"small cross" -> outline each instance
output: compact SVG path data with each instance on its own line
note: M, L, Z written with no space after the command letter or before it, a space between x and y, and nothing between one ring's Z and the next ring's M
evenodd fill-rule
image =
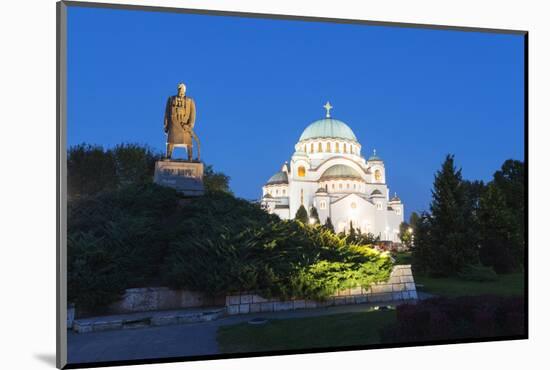
M326 110L326 118L330 118L331 117L330 114L330 110L333 108L327 100L327 103L323 106Z
M373 149L373 156L376 156L376 149Z

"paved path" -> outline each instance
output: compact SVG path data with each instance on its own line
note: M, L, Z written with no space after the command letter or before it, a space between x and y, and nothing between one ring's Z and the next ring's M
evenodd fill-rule
M253 318L258 317L270 319L281 319L318 316L349 312L363 312L373 308L373 304L337 306L308 310L278 312L230 316L215 321L167 326L140 328L79 334L72 332L68 332L68 357L69 363L76 363L123 360L135 360L153 358L210 355L219 353L216 336L219 327L248 321Z

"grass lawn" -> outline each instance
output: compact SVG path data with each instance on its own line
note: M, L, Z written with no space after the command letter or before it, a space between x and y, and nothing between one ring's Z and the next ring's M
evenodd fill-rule
M271 320L265 325L252 325L245 323L220 327L217 334L217 338L221 353L248 352L331 347L336 346L345 346L375 344L380 343L378 330L388 324L394 322L396 318L395 311L377 311L339 314L301 318Z
M524 273L515 273L513 274L499 275L497 281L482 282L468 281L455 278L434 278L423 276L415 275L415 283L425 285L421 290L426 292L449 297L466 296L490 294L505 296L523 295L524 291Z

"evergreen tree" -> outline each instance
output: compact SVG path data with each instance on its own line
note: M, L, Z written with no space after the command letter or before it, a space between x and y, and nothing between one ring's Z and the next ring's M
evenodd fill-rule
M350 221L350 226L349 230L348 239L347 240L351 243L357 243L357 233L353 225L352 221Z
M409 224L413 229L413 231L416 227L416 223L419 221L420 217L417 213L413 211L410 216L409 219Z
M423 212L415 221L414 232L414 243L411 247L414 268L420 272L426 273L430 272L432 264L437 263L435 259L436 255L432 250L433 242L431 232L432 228L431 221L431 217L427 212Z
M301 205L297 211L295 217L295 219L305 224L307 224L309 220L308 214L307 211L303 205Z
M478 262L478 252L476 236L471 233L474 222L462 179L461 170L455 168L453 155L447 155L441 169L437 172L432 193L433 198L430 206L431 212L431 234L432 244L430 249L433 256L429 260L428 269L432 274L446 276L453 275L459 272L468 264L474 264Z
M412 228L409 223L405 222L400 223L399 232L399 237L401 242L405 247L410 248L412 243L412 232L409 231L410 227L412 230Z
M335 230L330 217L327 217L324 227L329 230L333 232L334 234Z
M495 172L493 182L502 192L507 208L511 211L514 216L517 227L517 231L521 237L522 244L524 244L525 234L525 206L524 189L525 185L524 170L524 163L521 161L509 159L504 162L500 170Z
M490 183L480 202L480 209L479 214L481 234L481 239L480 258L482 263L488 266L492 266L497 273L507 273L517 270L523 262L522 258L523 254L523 247L521 234L513 211L507 207L506 200L503 192L495 183Z
M320 221L317 209L313 206L310 210L310 219L311 217L314 221L314 224L319 225L320 223Z

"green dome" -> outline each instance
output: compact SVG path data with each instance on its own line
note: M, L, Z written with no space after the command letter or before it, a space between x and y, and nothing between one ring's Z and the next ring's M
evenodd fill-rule
M300 137L300 141L315 138L337 138L350 140L357 141L356 137L351 129L348 125L341 121L335 119L329 118L318 120L312 123L305 129Z
M337 178L342 178L357 179L361 180L362 178L358 172L352 168L348 166L344 165L334 165L326 170L321 177L320 180L325 180Z
M276 184L287 183L288 185L288 177L286 172L283 172L281 171L272 176L268 181L267 184Z

